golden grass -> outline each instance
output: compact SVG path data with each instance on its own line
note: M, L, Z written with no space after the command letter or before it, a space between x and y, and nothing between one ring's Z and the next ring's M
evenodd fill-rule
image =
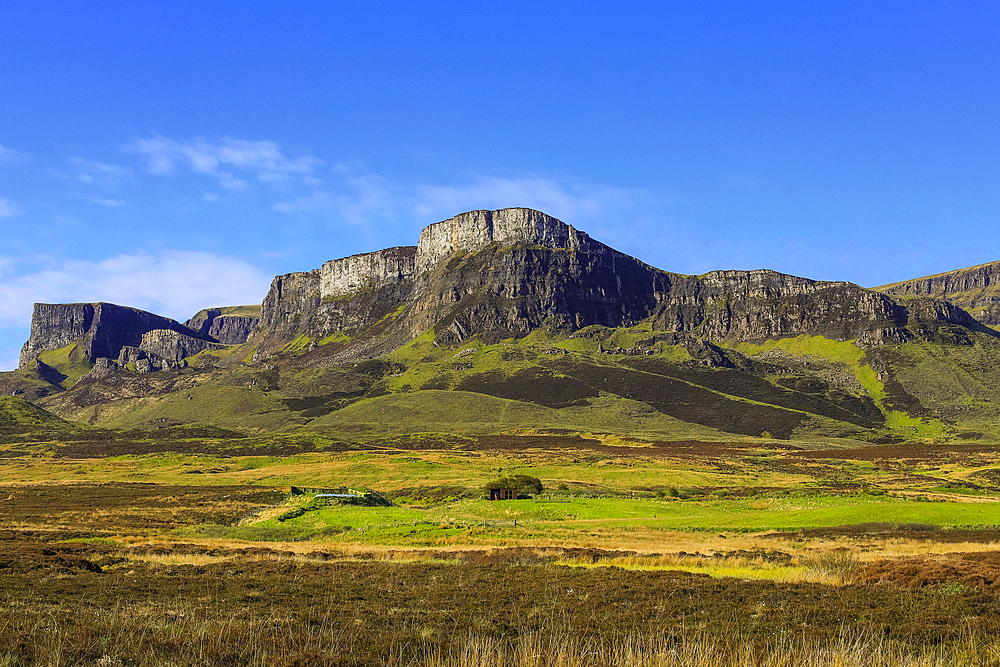
M508 666L527 667L904 667L956 667L993 665L1000 654L1000 641L992 637L969 637L952 643L916 648L892 641L875 633L855 633L843 631L831 642L805 639L791 630L777 634L768 642L760 642L744 636L736 629L730 637L700 635L696 630L650 636L624 635L611 642L598 642L579 637L565 631L524 634L513 640L472 635L459 642L448 651L439 651L416 663L424 667Z
M808 638L790 628L763 640L735 627L728 635L709 634L696 628L679 627L653 633L622 633L616 636L595 638L574 633L567 619L552 619L554 627L507 636L473 633L449 640L444 647L433 644L434 632L430 627L420 631L426 641L424 650L389 649L380 660L385 667L975 667L995 665L1000 654L1000 639L973 635L938 644L914 646L889 639L878 633L843 629L830 640ZM171 605L122 602L110 608L79 608L72 622L52 616L43 618L30 628L35 639L33 664L51 667L73 663L74 647L67 639L78 624L103 629L92 641L98 657L91 664L107 667L128 665L205 664L209 656L232 654L239 645L239 665L305 664L355 664L337 659L346 655L345 647L364 646L370 638L345 636L344 629L325 619L305 635L292 635L289 618L280 614L237 621L206 617L204 610L190 601L180 600ZM171 647L171 662L163 663L164 655L143 655L137 647L162 649L164 643ZM15 654L0 654L0 665L23 665ZM284 662L283 651L298 650L301 654L297 662ZM21 609L10 609L11 622L30 619ZM287 638L273 638L275 627L289 627Z

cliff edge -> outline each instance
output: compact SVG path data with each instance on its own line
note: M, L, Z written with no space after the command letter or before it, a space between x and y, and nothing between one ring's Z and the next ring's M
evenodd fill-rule
M150 359L152 368L168 367L186 357L206 349L221 347L218 342L207 335L189 328L171 319L133 308L105 303L46 304L34 304L30 336L21 351L19 368L23 368L31 364L43 353L75 344L75 356L79 362L94 363L99 359L121 360L123 365L137 359Z
M573 330L595 324L617 328L650 319L657 330L690 333L713 340L753 341L804 334L825 336L835 340L855 340L864 348L913 338L912 324L924 321L970 326L977 324L967 313L929 295L900 304L889 295L844 282L815 281L768 271L716 271L697 277L664 272L599 242L562 221L535 210L512 208L495 211L471 211L423 228L417 246L393 248L327 262L321 269L277 277L262 306L256 360L265 359L294 339L308 351L335 339L338 360L377 357L432 327L439 342L456 342L475 336L491 341L522 336L543 324Z
M899 297L929 297L948 301L966 310L981 323L990 326L1000 325L1000 261L882 286L875 288L878 292Z

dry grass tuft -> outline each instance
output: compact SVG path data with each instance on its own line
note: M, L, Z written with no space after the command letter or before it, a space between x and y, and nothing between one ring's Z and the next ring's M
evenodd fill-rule
M423 667L469 667L485 665L500 667L755 667L965 667L996 664L995 659L1000 653L1000 643L994 638L967 638L951 644L914 648L873 633L843 632L832 641L822 642L798 637L791 633L782 633L765 642L735 632L729 637L711 636L695 631L650 636L632 635L621 636L610 642L593 641L566 633L531 633L512 640L474 636L467 637L447 651L438 651L418 663Z

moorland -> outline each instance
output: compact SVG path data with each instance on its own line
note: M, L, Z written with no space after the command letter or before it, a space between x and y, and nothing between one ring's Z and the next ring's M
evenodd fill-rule
M510 209L466 214L426 228L420 245L336 260L315 271L279 276L261 306L207 308L185 324L113 304L40 304L17 371L0 376L0 537L0 665L1000 665L1000 336L993 328L989 267L873 290L758 271L679 276L648 267L537 211ZM537 479L514 500L488 501L488 486Z

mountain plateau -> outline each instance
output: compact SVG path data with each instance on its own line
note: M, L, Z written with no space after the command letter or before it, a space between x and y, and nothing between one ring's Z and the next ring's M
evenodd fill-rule
M590 238L587 234L536 210L516 208L464 213L424 228L417 244L331 260L318 269L277 276L260 306L205 309L185 323L113 304L37 304L19 370L0 376L0 390L23 395L64 418L100 425L201 422L247 429L306 429L337 433L465 429L528 428L596 428L713 431L788 438L794 436L873 438L955 437L1000 428L1000 349L987 301L993 265L871 290L850 283L817 281L768 271L717 271L694 277L660 270ZM377 414L399 415L391 425Z

